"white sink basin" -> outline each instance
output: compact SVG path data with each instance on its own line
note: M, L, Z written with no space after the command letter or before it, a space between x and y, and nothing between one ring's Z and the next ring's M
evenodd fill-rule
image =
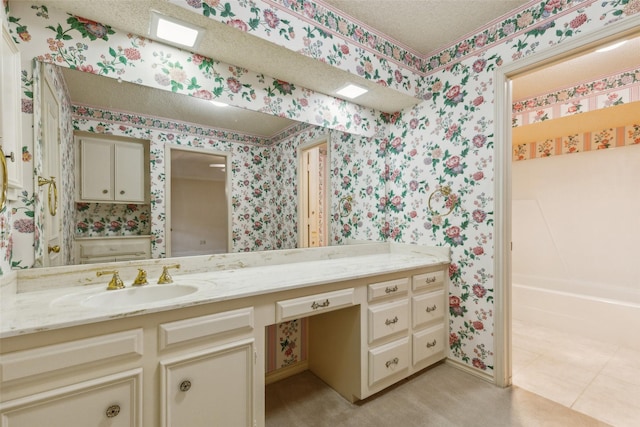
M129 287L124 289L105 291L98 294L87 297L80 304L87 307L126 307L169 300L185 296L193 293L197 291L198 287L190 285L176 284L157 285L152 284L136 287Z

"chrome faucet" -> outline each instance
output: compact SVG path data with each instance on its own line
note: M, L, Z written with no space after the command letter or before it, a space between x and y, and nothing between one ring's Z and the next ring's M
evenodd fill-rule
M159 278L157 283L160 284L166 284L173 283L173 279L171 275L169 274L168 270L174 268L178 269L180 268L180 264L176 264L172 265L164 266L163 269L162 273Z
M119 272L116 270L109 270L107 271L97 271L95 276L99 277L105 274L113 274L113 275L107 287L107 290L113 290L126 288L123 282L120 278L119 276Z

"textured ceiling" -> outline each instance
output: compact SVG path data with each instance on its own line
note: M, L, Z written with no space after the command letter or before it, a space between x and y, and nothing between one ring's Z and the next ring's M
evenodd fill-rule
M375 29L404 46L423 56L435 53L451 45L455 41L498 18L530 2L529 0L364 0L324 0L319 3L325 3L350 16L370 27Z

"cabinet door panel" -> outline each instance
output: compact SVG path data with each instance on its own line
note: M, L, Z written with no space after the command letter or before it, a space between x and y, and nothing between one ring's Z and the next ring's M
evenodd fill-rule
M145 198L144 185L144 146L141 144L116 144L115 149L115 173L114 171L115 189L114 200L119 201L144 202Z
M113 200L112 161L112 154L113 144L109 142L105 142L96 140L81 140L81 198L88 200Z
M253 426L253 340L246 340L239 343L214 348L207 351L189 355L184 358L161 362L163 399L162 406L162 426L170 427L231 426Z
M141 414L141 383L142 369L131 371L54 390L14 401L7 402L0 405L1 418L0 425L4 427L35 427L39 426L56 427L130 427L142 425Z

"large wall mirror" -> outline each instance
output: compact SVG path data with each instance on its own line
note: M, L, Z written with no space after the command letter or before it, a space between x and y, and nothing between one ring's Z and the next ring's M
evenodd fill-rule
M59 265L85 263L79 252L79 242L97 239L148 237L150 250L145 257L156 258L193 254L248 251L295 248L298 244L298 148L311 140L341 138L344 133L296 122L289 119L230 106L216 105L209 101L54 65L36 62L34 75L40 75L40 86L52 80L61 106L60 178L58 182L62 241L60 246L65 254ZM141 203L86 202L79 199L81 153L78 149L78 134L144 142L148 150L148 197ZM177 223L171 220L172 213L182 216L206 208L226 217L212 222L211 229L199 233L192 226L184 234L172 235ZM49 244L47 240L49 222L44 220L41 234L36 237L36 266L52 266L47 261ZM184 205L185 185L191 188L212 188L211 193ZM41 142L34 144L34 155L44 165L51 162ZM203 216L197 215L186 220L203 224ZM184 178L173 183L179 194L171 192L171 180L178 177ZM34 129L43 126L37 114ZM47 217L49 211L42 205L40 211ZM34 106L43 105L42 100L34 99ZM144 256L139 254L132 258L103 260L116 261ZM42 91L35 91L34 97L42 97ZM330 165L323 164L326 175ZM172 200L182 205L172 207ZM100 262L98 257L89 262ZM206 180L210 185L202 187Z

